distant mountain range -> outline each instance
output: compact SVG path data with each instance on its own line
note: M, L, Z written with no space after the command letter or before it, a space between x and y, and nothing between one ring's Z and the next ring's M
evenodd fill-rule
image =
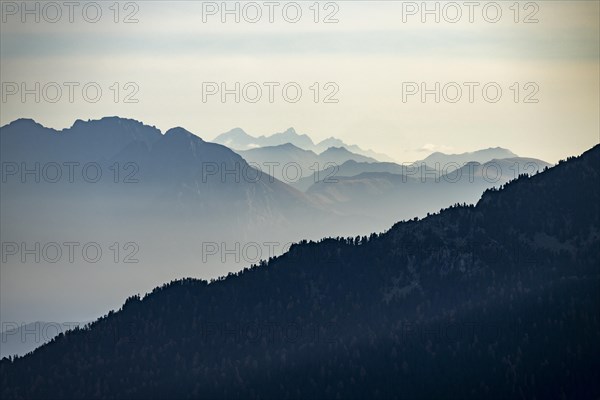
M463 196L463 200L476 201L480 190L494 185L490 183L502 184L522 173L535 173L552 165L542 160L519 157L508 149L498 147L457 154L433 153L422 160L410 163L399 164L380 160L386 159L370 152L371 156L355 146L349 146L339 139L331 138L315 145L307 135L299 135L293 128L270 136L251 137L239 127L216 137L215 142L231 147L247 161L258 168L302 191L307 191L312 185L321 182L336 183L338 177L347 182L357 181L345 179L361 175L361 179L373 179L386 180L386 175L380 176L376 174L381 172L427 179L434 177L440 178L445 174L449 180L452 172L464 176L463 184L471 174L480 179L484 173L487 183L469 191L472 196ZM451 204L443 195L441 204ZM415 192L416 199L424 194ZM329 205L334 203L329 199L324 202ZM320 186L324 188L332 189L330 185ZM374 181L368 184L378 186ZM318 196L318 200L323 200L323 196ZM366 200L363 195L362 201Z
M100 263L45 263L43 268L29 257L24 264L16 254L2 267L11 277L1 281L3 321L72 320L74 316L96 317L100 311L116 306L115 301L131 293L142 292L171 279L186 276L210 278L238 270L250 262L280 254L294 241L337 235L358 235L386 229L391 221L423 216L455 203L475 203L486 189L499 186L523 172L533 174L550 165L540 160L513 158L466 164L459 172L427 165L386 163L352 152L346 148L332 147L320 153L302 149L290 143L236 152L223 145L208 142L180 127L164 132L138 121L108 116L100 120L76 121L72 127L58 131L44 127L32 120L18 120L0 128L0 156L3 176L0 193L0 231L3 241L25 244L74 241L102 243L105 256ZM137 244L139 262L132 266L112 262L109 256L115 242ZM294 168L289 168L285 178L277 168L271 177L262 162L298 163L306 176L294 182ZM207 258L206 243L217 249ZM32 285L31 276L36 276L43 285ZM320 168L335 164L318 172L311 168L316 162ZM83 170L88 163L93 165L84 177ZM89 180L99 171L98 181ZM489 158L500 154L487 152Z
M305 150L290 142L305 146L313 141L305 135L299 135L292 129L260 140L267 142L279 141L286 143L235 152L223 145L207 142L182 128L173 128L163 134L156 128L137 121L113 117L92 121L77 120L71 128L58 131L44 127L32 120L18 120L1 128L1 158L4 163L39 162L58 162L99 163L105 176L97 185L82 185L82 179L65 186L65 178L57 185L21 185L15 177L4 185L12 189L5 194L4 216L11 223L14 215L21 215L22 198L34 194L40 203L35 209L46 209L49 203L45 196L52 192L56 203L75 204L56 212L57 217L68 211L70 216L79 209L81 214L89 215L87 199L109 198L108 203L131 216L153 216L199 223L214 234L222 230L224 237L234 232L244 237L261 230L290 227L310 235L324 234L333 217L336 224L352 231L377 229L383 225L363 226L363 217L382 218L381 222L425 213L453 203L476 201L480 192L486 188L502 184L522 172L535 173L550 165L540 160L515 157L509 150L498 148L454 155L435 153L420 162L407 165L385 162L353 152L344 147L330 147L318 154L311 150ZM127 171L120 171L122 180L128 173L134 175L135 185L120 185L111 181L115 166L131 168ZM250 136L237 129L220 136L226 142L233 138L248 147ZM403 183L418 181L437 183L443 175L442 183L424 191ZM378 207L377 217L367 211L372 205L380 203L384 194L392 203L387 207ZM412 207L398 207L395 203L401 198L421 199ZM309 215L321 221L323 216L330 215L320 228L306 222ZM457 167L462 178L457 180L452 175ZM23 212L33 218L40 217L34 212ZM435 199L434 207L425 199ZM365 184L370 190L361 190Z
M112 117L94 121L76 121L72 127L61 131L45 128L31 120L18 120L1 128L1 158L4 163L39 162L63 162L98 163L105 177L96 185L86 185L82 178L75 180L75 185L66 185L66 177L55 187L60 189L60 194L73 195L75 191L68 188L76 186L78 195L86 193L82 188L96 189L100 186L105 194L115 196L125 193L130 196L140 196L135 206L160 207L156 212L183 213L185 219L190 219L190 213L204 224L211 224L208 218L214 219L228 217L234 212L237 225L230 227L236 230L259 226L260 222L288 220L295 225L294 215L316 211L320 208L302 193L254 169L240 156L225 146L208 142L182 128L173 128L162 134L159 130L136 121ZM119 163L121 169L127 162L136 165L129 171L120 171L125 175L130 172L136 185L120 185L113 179L115 163ZM22 185L18 176L7 181L13 191L6 196L14 196L21 190L46 190L53 185ZM218 225L221 221L211 221ZM33 184L31 175L28 180ZM93 195L99 195L95 189Z
M294 183L303 178L310 177L316 172L333 165L340 165L350 160L358 162L370 162L377 163L376 159L353 153L343 147L331 147L318 154L310 150L304 150L290 143L286 143L281 145L263 147L237 152L247 161L253 163L260 169L287 183Z
M298 134L294 128L289 128L283 132L276 133L270 136L265 136L253 137L240 128L235 128L216 137L212 142L222 144L232 149L241 151L254 149L260 147L270 147L283 145L288 143L305 150L309 150L319 154L332 147L342 147L353 153L380 161L393 161L389 156L369 150L364 150L355 145L348 145L338 138L331 137L315 144L309 136L305 134Z
M360 219L347 219L290 186L254 169L239 155L225 146L205 141L182 128L173 128L164 133L151 126L136 121L112 117L89 121L76 121L72 127L59 131L46 128L31 120L18 120L0 128L0 157L3 176L0 193L0 230L2 241L32 246L52 243L79 242L77 262L68 262L67 249L63 247L61 261L52 263L28 255L24 263L18 253L2 263L1 302L2 321L25 323L41 319L67 321L82 315L90 319L98 315L101 310L115 306L115 301L133 292L148 290L162 282L184 276L213 277L236 271L249 260L279 254L291 243L307 237L316 238L327 234L360 229ZM95 263L83 262L81 248L87 242L101 245L102 259ZM135 263L125 264L122 260L132 252ZM121 250L116 253L115 242Z
M498 159L517 158L518 156L509 150L500 147L484 149L472 152L468 152L457 154L447 154L440 152L434 152L421 161L429 166L435 166L436 163L442 166L454 163L461 165L470 162L486 163L491 160Z
M551 166L540 160L525 158L511 158L500 160L492 160L482 164L476 162L468 163L459 169L447 172L442 169L429 168L425 165L369 164L350 162L342 165L336 173L332 170L320 172L321 180L309 186L305 193L323 204L334 206L338 211L350 215L360 215L369 217L375 228L384 229L386 221L406 219L412 216L424 217L427 213L439 210L451 204L461 203L474 204L486 189L500 186L524 173L533 175Z
M456 205L424 218L398 222L384 234L330 238L315 242L301 241L283 255L211 282L192 279L177 280L155 289L150 295L130 297L117 312L111 312L88 326L62 335L23 358L0 360L0 393L3 399L56 397L63 398L405 398L597 398L600 394L600 331L598 287L600 283L600 184L600 145L531 177L523 175L498 189L487 190L476 205Z

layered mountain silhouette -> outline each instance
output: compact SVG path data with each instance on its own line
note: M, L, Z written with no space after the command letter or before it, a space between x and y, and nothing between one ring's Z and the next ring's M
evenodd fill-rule
M225 146L205 141L182 128L169 129L164 135L157 129L132 120L110 117L95 121L76 121L72 127L61 131L45 128L31 120L18 120L1 128L2 162L14 164L27 163L13 176L9 175L4 183L11 188L10 197L17 196L19 190L32 190L45 193L52 189L63 196L86 195L86 190L97 196L100 190L113 200L121 196L139 196L134 206L138 210L144 206L158 208L155 212L180 213L186 218L200 218L203 223L212 223L218 217L231 217L233 213L238 224L230 230L246 229L250 226L260 227L259 222L271 220L278 224L286 220L291 224L296 224L295 218L319 211L319 207L306 196L262 172L255 170L241 157ZM48 180L38 176L41 185L23 185L23 183L38 183L32 174L22 176L26 168L35 169L35 163L55 162L65 170L64 162L97 163L105 176L93 185L85 185L84 179L59 180L57 185L43 185ZM115 183L115 164L123 169L127 163L132 164ZM132 185L121 184L129 174Z
M351 152L343 147L331 147L318 154L310 150L305 150L290 143L280 145L263 147L237 152L247 161L253 163L258 168L266 172L271 172L271 175L284 182L292 184L299 181L304 178L312 178L315 172L325 169L328 167L340 165L351 160L357 162L378 162L375 159Z
M341 164L329 165L311 175L290 183L295 187L304 192L312 185L318 182L325 181L329 183L335 183L337 177L354 177L367 173L373 174L384 173L411 177L423 181L438 181L445 177L445 181L471 181L474 176L484 177L491 183L502 184L522 173L532 174L552 165L540 159L521 157L514 157L501 159L481 157L482 162L472 161L463 162L458 159L453 159L451 155L445 155L448 161L444 163L436 162L427 164L426 159L417 162L400 164L387 162L359 162L355 160L349 160Z
M0 128L0 154L3 180L0 195L0 232L4 241L32 246L52 242L100 243L105 252L101 262L80 264L61 261L56 263L38 262L31 256L12 255L3 266L10 279L2 279L2 319L20 324L39 320L62 321L80 318L87 321L118 305L118 301L131 293L148 291L160 283L187 276L209 279L238 270L249 263L280 254L294 242L331 235L361 235L386 229L391 221L421 216L456 203L475 202L485 189L499 186L522 172L534 173L542 168L542 162L533 161L532 168L523 168L530 160L521 158L493 160L493 165L470 163L462 168L462 179L455 180L449 169L436 171L425 165L385 163L348 151L353 147L331 147L318 154L286 142L277 146L235 152L225 146L208 142L182 128L173 128L164 133L156 128L137 121L109 116L100 120L76 121L72 127L58 131L44 127L32 120L20 119ZM120 260L124 257L123 246L135 244L136 264L113 263L110 256L116 243L121 247ZM297 170L276 168L272 172L259 162L299 163L309 176L294 181ZM280 134L280 141L290 140L300 135L290 131ZM318 162L319 168L334 163L321 171L310 170L309 162ZM502 173L500 179L493 179L499 165ZM341 144L330 139L327 144Z
M263 135L256 137L250 135L240 128L236 128L219 135L213 141L216 143L222 144L233 149L242 151L249 150L261 147L271 147L283 145L288 143L305 150L309 150L319 154L332 147L342 147L353 153L377 160L386 162L393 161L389 156L369 150L365 150L355 145L349 145L337 138L331 137L315 144L311 138L305 134L298 134L293 127L286 130L269 136Z
M348 161L340 165L333 165L291 184L325 206L333 207L346 215L367 217L370 222L368 227L377 232L385 229L390 219L395 220L407 219L416 216L423 217L429 213L456 203L475 203L486 189L500 186L524 173L532 175L552 166L541 160L522 157L500 159L492 159L483 163L475 162L460 163L457 161L442 165L438 163L430 166L423 161L407 164Z
M598 294L600 255L600 145L586 152L533 176L522 175L499 189L487 190L475 206L454 206L420 220L401 221L382 234L297 243L285 254L213 282L186 278L161 286L145 297L131 296L119 311L111 313L84 328L68 332L24 357L0 362L2 398L64 397L69 398L223 398L450 398L597 398L600 394L600 327Z
M187 276L210 278L238 270L250 260L281 253L290 243L306 237L315 239L338 229L338 234L360 224L358 220L347 221L331 209L325 209L305 194L261 171L254 170L243 158L225 146L208 142L182 128L175 128L163 133L155 128L136 121L112 117L89 121L76 121L72 127L59 131L44 127L31 120L18 120L0 128L2 178L0 194L0 232L3 242L16 243L20 249L42 247L49 243L59 243L63 256L56 262L48 262L38 254L22 257L19 252L3 260L1 290L2 321L20 324L38 320L55 321L91 320L132 292L146 291L163 282ZM86 243L98 244L102 251L102 260L92 263L83 261L81 250ZM69 262L63 243L79 242L77 262ZM123 260L130 255L134 263L124 265Z
M426 165L433 166L436 164L445 165L452 163L462 165L469 162L473 162L484 163L494 159L504 159L515 158L518 156L506 148L497 147L495 148L491 148L457 154L447 154L440 152L435 152L428 156L422 160Z
M327 234L356 233L383 229L389 221L426 213L454 203L475 201L483 189L502 184L522 172L534 173L549 165L540 160L518 158L491 160L491 169L487 157L513 155L505 149L490 149L472 153L472 161L482 160L483 165L467 164L459 171L463 179L451 178L452 168L428 170L426 163L432 160L454 160L455 165L471 156L435 155L411 166L380 162L342 147L331 147L318 154L310 150L304 150L289 141L305 146L311 139L290 129L267 139L285 144L235 152L225 146L208 142L182 128L173 128L163 134L156 128L137 121L109 116L100 120L76 121L71 128L58 131L44 127L32 120L18 120L1 128L1 155L3 166L11 165L18 172L7 176L3 192L5 225L19 225L41 219L68 227L64 222L73 219L94 224L94 215L118 215L132 220L131 225L137 225L137 221L167 220L173 230L179 230L177 223L202 225L203 230L217 237L256 238L256 231L270 232L267 239L282 238L279 234L293 229L297 233L283 237L290 240ZM90 162L104 175L94 184L78 179L68 183L66 163L77 163L77 173ZM48 163L59 164L63 177L55 184L48 184L43 172ZM222 137L223 141L250 137L237 128ZM436 175L432 189L404 183L427 180ZM38 164L43 176L25 172ZM401 205L402 199L418 200L413 206ZM25 214L30 221L16 221ZM449 178L437 184L445 173ZM428 196L435 200L431 204L423 196ZM332 139L329 144L340 144Z

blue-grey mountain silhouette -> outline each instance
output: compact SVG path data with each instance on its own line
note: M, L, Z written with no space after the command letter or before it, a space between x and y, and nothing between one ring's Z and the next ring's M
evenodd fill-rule
M600 145L534 176L523 174L500 189L487 190L476 205L456 205L423 219L398 222L385 233L298 243L283 255L211 282L192 279L178 280L155 289L150 295L130 297L118 312L111 312L88 326L60 336L25 357L0 361L1 394L3 398L61 397L194 398L366 398L436 398L449 396L460 398L552 398L558 394L567 398L595 398L599 395L600 325L597 315L600 255L600 184Z
M269 136L263 135L256 137L250 135L240 128L235 128L217 136L213 141L239 151L249 150L262 147L270 147L283 145L289 143L299 148L312 151L319 154L332 147L342 147L349 150L350 152L381 161L393 161L389 156L369 150L365 150L356 145L350 145L334 137L330 137L320 142L315 144L311 138L305 134L298 134L293 127L286 130Z

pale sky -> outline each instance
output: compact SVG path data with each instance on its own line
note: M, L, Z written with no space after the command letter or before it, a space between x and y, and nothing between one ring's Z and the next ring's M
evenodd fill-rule
M580 153L600 142L599 112L600 108L599 1L549 1L527 2L480 2L472 11L462 2L428 2L429 9L440 8L440 23L434 22L435 15L422 15L422 2L370 1L307 2L278 2L273 11L274 23L269 22L269 8L262 0L246 7L240 2L240 23L234 21L235 15L220 15L221 2L177 1L120 2L119 15L115 16L114 1L100 2L101 18L94 24L95 8L81 3L73 11L74 22L69 22L69 10L63 5L58 23L56 10L42 2L29 2L32 8L38 3L40 22L36 23L34 14L21 16L21 2L3 2L0 44L2 93L0 119L2 125L22 117L32 118L46 126L58 129L71 126L75 119L92 119L115 115L136 119L164 130L179 125L208 140L236 126L253 135L271 134L292 127L318 141L331 136L387 154L402 162L423 158L432 151L461 152L501 145L522 156L536 157L551 162ZM225 83L229 89L255 82L261 87L262 97L255 103L229 95L223 104L218 93L203 100L203 82ZM439 81L441 95L446 84L446 99L454 98L457 85L463 92L456 104L429 94L422 103L419 93L402 100L409 81L433 89ZM99 101L94 104L83 99L82 86L93 81L103 90ZM285 101L281 88L291 82L303 90L297 103ZM484 100L481 87L489 83L489 99L497 86L503 91L496 104ZM32 90L39 81L40 103L29 93L22 102L21 84ZM268 100L268 88L263 82L275 82L273 103ZM337 89L336 103L323 103L323 98ZM75 82L72 104L69 100L69 86L64 82ZM469 102L469 87L463 83L473 81L473 103ZM63 91L55 104L49 101L56 97L56 85ZM296 18L297 3L302 13L297 23L287 22ZM250 84L246 97L255 97L255 88ZM257 23L252 23L257 9L263 14ZM122 23L128 14L137 23ZM128 93L137 103L123 102ZM313 96L318 86L320 97L316 104ZM323 23L326 16L339 22ZM118 103L113 100L119 86ZM525 103L526 97L538 103Z

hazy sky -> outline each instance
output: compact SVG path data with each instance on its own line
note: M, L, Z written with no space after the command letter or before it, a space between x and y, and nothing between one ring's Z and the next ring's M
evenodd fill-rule
M239 6L239 24L233 14L222 14L222 2L170 1L120 2L117 16L114 1L98 2L102 15L96 18L97 7L80 2L72 11L58 1L60 8L40 2L28 2L31 9L39 8L39 23L35 14L22 15L21 2L3 2L0 42L2 94L1 125L25 116L57 129L70 126L75 119L92 119L113 115L137 119L164 130L180 125L207 140L236 126L254 135L269 134L293 127L317 141L331 136L385 153L403 162L425 157L430 151L460 152L495 146L507 147L519 155L537 157L552 162L581 152L600 142L599 104L599 1L550 1L528 2L480 2L472 9L463 2L427 2L427 8L439 11L439 23L433 14L422 14L422 2L368 1L308 2L228 3L229 10ZM222 103L220 94L209 95L205 92L223 83L231 90L240 82L240 103L230 93ZM435 93L427 95L423 104L420 92L408 97L408 90L420 89L423 82L429 90L440 82L440 103L435 103ZM38 104L33 93L21 98L22 84L35 92L35 82L40 84ZM98 86L103 92L96 103L91 102ZM297 86L303 91L297 102L292 102ZM253 104L257 86L262 90L262 97ZM327 94L338 103L324 103ZM463 94L455 103L449 101L457 98L457 87ZM269 102L269 87L273 87L273 102ZM287 83L288 100L281 90ZM87 84L88 101L81 90ZM73 91L73 103L69 101L69 86ZM138 103L123 102L127 96ZM473 103L468 99L472 87ZM318 103L314 98L318 86Z

